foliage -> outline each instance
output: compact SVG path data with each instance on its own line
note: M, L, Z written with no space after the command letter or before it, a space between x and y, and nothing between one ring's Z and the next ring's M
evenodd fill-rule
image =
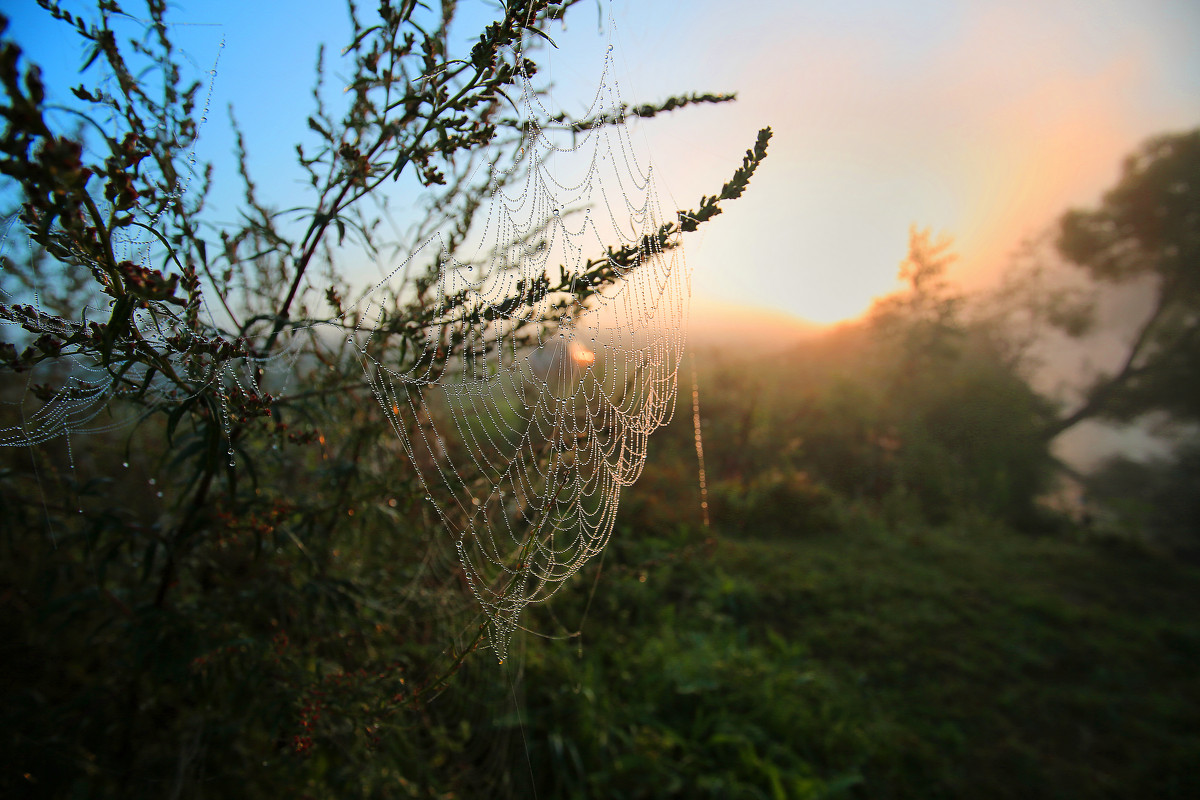
M1184 442L1172 455L1142 462L1119 456L1108 459L1088 476L1085 484L1090 495L1102 500L1110 518L1095 519L1093 523L1098 529L1116 528L1116 532L1193 555L1199 545L1197 523L1200 518L1200 442Z
M568 620L588 609L581 639L528 643L520 707L506 719L521 726L539 796L574 798L637 797L860 798L1094 798L1135 795L1185 799L1196 791L1200 686L1190 665L1200 645L1194 567L1134 550L1056 537L1033 537L979 517L938 526L913 521L890 523L864 507L848 505L837 527L817 531L796 527L788 538L724 538L704 547L700 535L626 537L605 561L595 591L581 581L555 610ZM513 751L513 771L523 770L520 746Z
M1155 136L1125 160L1120 181L1106 193L1098 209L1070 211L1063 216L1058 227L1057 249L1065 258L1084 269L1094 280L1114 284L1148 284L1154 291L1153 309L1141 324L1116 372L1102 377L1090 389L1081 405L1051 425L1048 434L1054 435L1089 417L1102 416L1128 421L1152 411L1162 411L1181 421L1200 422L1200 362L1196 356L1200 351L1200 211L1200 131Z
M237 153L247 201L240 223L218 226L203 215L211 168L192 168L204 82L187 83L163 2L148 0L145 24L107 0L89 21L48 0L38 2L87 48L83 79L66 106L11 40L1 49L0 170L21 202L16 223L32 241L29 259L4 255L1 317L18 335L0 346L5 428L33 432L5 449L0 489L6 520L0 543L0 605L6 638L1 791L7 795L250 797L280 794L436 796L480 791L474 765L491 751L446 689L480 642L477 608L415 474L400 467L405 456L344 338L311 334L314 322L354 329L363 321L346 312L346 251L353 246L380 258L405 247L383 234L388 211L377 196L392 181L424 192L425 214L414 234L448 225L451 250L465 239L491 185L474 178L485 147L512 155L531 132L508 114L508 93L537 67L527 56L574 0L512 0L466 55L456 59L449 36L457 4L382 3L369 19L350 6L354 36L345 51L353 70L345 109L318 106L306 122L320 144L296 151L310 188L296 208L280 212L260 202L244 147ZM515 288L486 310L439 298L437 258L413 266L371 338L371 357L394 365L445 368L472 331L503 317L514 320L542 297L558 298L545 326L636 264L639 245L610 248L573 281ZM720 202L740 196L767 150L766 129L728 184L653 234L659 249L721 212ZM732 97L692 94L634 109L642 116ZM292 388L283 400L262 365L283 362ZM619 123L625 114L594 121L551 115L566 130ZM444 341L428 342L435 313L456 315ZM120 242L135 242L155 259L141 264L122 257ZM102 432L72 438L71 427L89 418ZM223 311L215 322L199 314L202 301ZM64 407L78 418L46 418Z
M835 519L833 510L835 499L833 492L823 485L816 482L803 470L783 470L776 468L755 475L745 481L729 480L716 483L710 492L714 520L724 532L733 535L742 534L756 537L791 536L797 531L819 531L832 527Z
M901 272L908 286L879 302L868 317L816 336L789 351L738 365L722 364L719 355L702 385L706 411L705 446L716 518L725 531L818 531L830 526L830 496L851 497L900 514L942 523L960 514L987 513L1023 526L1042 524L1037 498L1049 488L1053 462L1042 432L1051 414L1050 404L1034 392L1005 349L1005 329L976 313L972 298L955 289L943 275L950 258L947 241L934 242L928 232L914 230Z
M942 520L953 507L973 508L1025 525L1032 520L1035 499L1048 485L1050 457L1039 434L1050 408L1029 386L998 344L1000 332L969 317L968 298L950 287L943 274L951 259L946 253L949 241L930 242L928 232L912 231L909 255L900 272L910 287L876 304L871 322L872 334L885 342L878 348L885 406L896 441L880 441L879 448L892 451L896 489L913 494L929 519Z

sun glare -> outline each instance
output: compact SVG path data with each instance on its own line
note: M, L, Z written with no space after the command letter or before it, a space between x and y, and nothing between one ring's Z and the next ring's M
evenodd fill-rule
M570 357L574 365L578 368L585 368L592 365L595 361L595 353L578 342L572 342L569 349Z

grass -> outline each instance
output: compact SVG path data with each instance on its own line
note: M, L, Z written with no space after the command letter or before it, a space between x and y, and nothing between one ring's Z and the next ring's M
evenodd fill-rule
M1200 571L1149 553L1057 538L1035 538L978 520L932 528L885 525L861 513L847 520L841 531L771 540L719 539L708 556L668 561L650 570L637 570L635 561L668 544L645 540L617 555L633 567L610 569L584 627L584 652L550 642L529 645L525 723L541 797L658 797L1071 798L1200 796L1200 673Z

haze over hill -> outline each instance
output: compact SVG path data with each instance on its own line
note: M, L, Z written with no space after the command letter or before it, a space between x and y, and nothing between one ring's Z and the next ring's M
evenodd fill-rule
M704 348L726 346L746 349L757 355L787 349L823 331L826 327L775 309L757 308L698 298L693 298L689 323L689 346Z
M687 347L702 360L708 353L737 354L739 361L781 357L782 361L772 361L786 372L798 370L820 351L826 351L826 359L839 350L845 358L868 344L853 332L855 321L823 326L777 310L724 303L705 298L692 298ZM1036 390L1069 409L1079 404L1081 390L1095 380L1096 372L1111 369L1114 361L1122 358L1136 323L1145 310L1120 292L1098 293L1098 315L1103 324L1091 335L1078 340L1048 332L1039 340L1030 377ZM1053 448L1056 455L1075 469L1088 473L1115 454L1143 461L1167 455L1171 448L1170 439L1155 428L1155 419L1124 425L1102 420L1088 420L1059 437ZM937 380L935 375L916 375L918 381Z

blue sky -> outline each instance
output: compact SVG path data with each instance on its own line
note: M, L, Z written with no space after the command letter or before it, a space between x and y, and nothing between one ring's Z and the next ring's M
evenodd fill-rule
M604 46L611 35L623 97L636 103L686 91L738 91L738 104L686 111L639 125L634 138L654 160L665 203L689 208L725 181L762 125L776 129L771 156L745 197L687 242L696 298L764 306L823 323L853 317L893 287L911 223L954 235L960 257L958 277L977 284L994 276L1023 236L1040 231L1068 206L1091 203L1117 178L1119 158L1150 134L1200 126L1200 4L1185 0L1046 0L1042 2L759 2L588 0L553 35L562 47L538 60L558 85L556 99L572 109L595 83ZM201 74L220 59L198 157L218 162L219 178L231 179L226 108L232 102L247 131L255 172L280 207L297 191L293 144L304 135L317 44L325 40L334 56L347 39L346 13L339 2L245 2L181 0L175 4L176 36ZM51 81L69 79L81 60L31 2L10 11L15 34L47 69ZM464 1L463 47L494 14L494 3ZM215 196L217 213L232 213L236 184L229 180ZM598 9L614 23L598 34Z

